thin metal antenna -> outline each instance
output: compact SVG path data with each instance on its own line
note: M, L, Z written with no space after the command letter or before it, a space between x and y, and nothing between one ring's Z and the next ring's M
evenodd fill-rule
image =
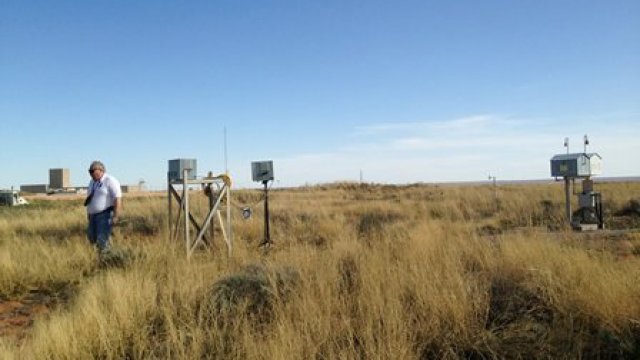
M225 174L229 175L228 174L228 168L227 141L227 130L225 125L224 130L224 158L225 170Z
M585 134L584 137L584 151L585 155L587 151L587 145L589 145L589 142L587 134Z
M497 180L496 176L492 176L491 173L489 173L488 178L491 182L492 180L494 196L494 201L496 209L497 210L499 210L500 206L498 201L497 184Z

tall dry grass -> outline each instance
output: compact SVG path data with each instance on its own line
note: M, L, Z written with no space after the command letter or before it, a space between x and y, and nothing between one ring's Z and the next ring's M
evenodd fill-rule
M273 191L271 201L274 246L267 253L256 247L262 239L261 207L256 205L254 217L245 222L234 209L234 255L229 259L219 237L212 251L202 251L187 262L182 243L167 244L164 197L125 198L125 225L118 229L113 244L128 256L115 265L101 264L83 236L85 218L80 204L69 202L44 202L25 209L2 209L0 213L0 298L14 299L33 289L48 289L53 295L66 291L65 303L37 319L25 339L0 338L0 357L21 359L120 358L242 358L261 359L284 358L519 358L628 357L640 356L640 261L633 251L640 248L640 238L633 235L591 237L586 247L581 236L564 230L561 185L500 186L497 204L491 186L367 186L342 184L317 187ZM609 204L609 217L632 198L640 198L640 184L606 184L599 186ZM244 191L234 193L237 206L259 202L259 192ZM204 197L195 196L194 211L202 215L206 208ZM621 259L616 243L631 243L630 255Z

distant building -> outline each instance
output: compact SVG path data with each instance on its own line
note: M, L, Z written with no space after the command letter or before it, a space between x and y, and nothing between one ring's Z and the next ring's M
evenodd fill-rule
M49 170L49 187L52 189L63 189L72 187L70 180L70 170L67 168L54 168Z
M21 185L20 187L20 191L22 192L33 193L48 193L49 191L49 185L47 184L29 184L25 185Z
M139 185L121 185L121 189L123 193L131 193L143 191L143 186Z

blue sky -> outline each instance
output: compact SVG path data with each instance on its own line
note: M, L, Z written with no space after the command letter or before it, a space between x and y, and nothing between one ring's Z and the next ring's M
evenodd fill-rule
M223 129L227 129L229 170L237 185L251 188L250 161L272 159L279 186L358 179L361 170L366 181L394 183L483 180L491 173L501 179L548 179L550 157L563 151L563 137L570 137L571 150L582 151L582 135L589 134L592 150L603 155L603 176L639 176L640 162L631 158L640 152L640 1L332 1L0 1L0 122L2 130L0 188L30 183L47 183L49 168L71 168L73 184L84 185L88 180L86 170L92 159L101 159L122 183L136 183L142 178L155 190L164 187L168 158L197 158L200 171L224 172Z

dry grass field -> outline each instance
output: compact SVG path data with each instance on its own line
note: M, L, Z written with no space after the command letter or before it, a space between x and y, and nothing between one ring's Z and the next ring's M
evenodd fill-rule
M261 201L260 191L234 192L234 251L230 259L219 237L213 249L201 251L187 262L183 243L168 243L166 227L166 199L160 195L125 198L124 223L115 230L112 257L99 259L84 237L86 216L80 200L36 200L28 208L0 208L0 359L349 359L640 358L640 233L612 231L639 227L640 183L596 184L604 197L608 231L588 235L565 230L562 184L544 185L500 185L497 203L491 186L385 186L342 184L272 191L271 198L273 247L266 253L257 247L263 236L261 204L256 205L253 219L242 220L238 208ZM194 211L201 213L206 209L204 196L194 194Z

